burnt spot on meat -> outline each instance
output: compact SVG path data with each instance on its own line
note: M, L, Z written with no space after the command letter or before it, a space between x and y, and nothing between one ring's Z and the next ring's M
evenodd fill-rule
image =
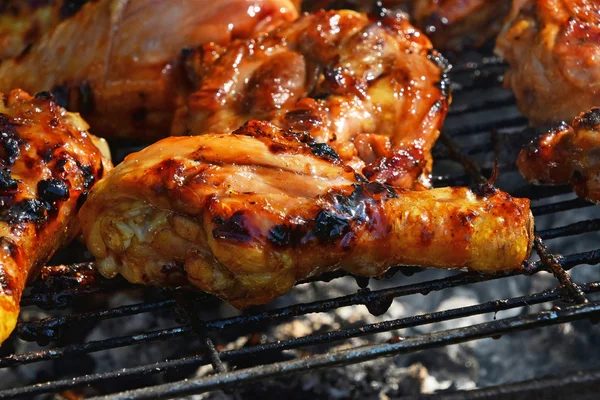
M45 203L37 199L27 199L13 204L7 207L0 212L0 220L12 225L30 222L38 224L44 223L47 217L46 212L46 207Z
M2 159L5 165L13 165L20 155L20 145L24 143L24 142L18 135L17 129L19 125L14 123L4 114L0 114L0 146L3 150Z
M79 112L83 115L89 115L94 111L95 107L93 92L89 83L85 82L78 86L78 108Z
M351 245L353 238L357 237L356 231L362 227L370 228L377 222L373 215L380 203L388 199L398 197L393 189L380 184L374 184L354 184L352 193L348 194L342 193L333 193L328 195L329 206L319 211L316 216L312 233L321 243L330 243L338 239L342 238L340 243L344 249Z
M360 183L367 183L370 181L361 174L355 172L354 176L355 176L356 181L358 181Z
M218 225L213 230L213 237L216 239L221 239L241 243L248 243L252 238L248 225L248 221L243 211L236 211L230 218L225 220L221 217L214 217L213 222Z
M351 228L347 216L338 214L337 212L328 210L322 210L316 215L313 231L314 236L322 243L329 243L343 236Z
M48 100L54 102L56 102L56 99L53 93L49 91L43 91L36 93L34 97L38 99Z
M596 107L584 113L578 117L575 121L575 128L579 127L588 130L592 130L597 129L600 125L600 108Z
M8 192L16 190L18 187L18 180L13 179L11 176L11 170L5 168L0 170L0 195L4 195Z
M309 143L311 151L315 156L330 160L339 160L340 158L333 148L327 144L323 143L318 143Z
M61 173L65 172L65 167L69 161L70 160L66 157L63 157L56 161L55 168L57 172ZM52 156L51 154L50 157Z
M38 155L41 160L44 164L51 162L55 151L58 149L62 148L63 145L60 143L57 144L49 148L40 149L40 151L38 151ZM63 164L60 169L64 168Z
M77 199L76 208L76 209L78 212L87 199L89 192L87 191L85 191L81 193Z
M94 183L96 179L96 178L94 174L92 166L88 165L83 165L78 161L77 160L77 165L79 168L82 174L84 179L83 184L86 189L90 189L91 187Z
M66 183L61 180L57 179L48 179L38 182L37 188L38 198L46 202L51 203L68 200L70 196L69 188Z
M268 235L268 240L273 244L277 246L282 247L290 244L291 230L289 226L282 224L277 225L271 229Z
M364 185L364 187L369 193L376 194L384 194L386 198L396 198L399 196L393 188L387 185L377 182L369 182Z

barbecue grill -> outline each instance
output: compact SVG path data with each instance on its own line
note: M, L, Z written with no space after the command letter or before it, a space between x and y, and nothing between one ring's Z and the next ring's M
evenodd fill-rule
M414 352L583 319L595 322L600 315L600 301L594 301L594 293L600 292L600 281L573 282L568 271L574 268L587 268L600 262L600 249L562 255L554 253L552 239L597 232L600 228L600 218L575 223L575 214L593 204L576 198L567 187L535 187L527 185L519 176L514 165L514 152L527 136L527 120L515 112L512 95L501 87L502 75L506 67L497 57L469 54L451 70L454 99L445 130L434 151L436 167L434 181L436 186L482 184L491 175L494 159L499 159L500 178L497 183L515 195L532 198L535 217L567 212L572 223L537 230L532 259L526 263L523 271L492 275L455 271L437 279L403 283L403 274L416 274L412 280L419 277L418 268L395 268L386 275L388 288L369 289L369 279L357 278L358 288L348 288L353 294L280 306L256 308L228 317L213 313L219 304L218 300L194 290L139 288L120 279L104 280L95 273L75 244L69 250L66 259L74 264L46 268L42 277L29 288L21 303L25 314L42 308L51 317L20 322L11 339L3 345L0 355L0 369L17 368L24 373L44 361L54 360L65 369L52 371L49 379L37 378L34 384L0 390L0 398L32 397L50 393L74 393L81 387L93 387L96 394L116 399L136 399L174 397L222 389L235 397L234 389L260 380L280 378L320 368L331 368L389 356ZM395 299L414 294L427 294L451 288L495 280L509 281L519 275L534 275L544 271L555 276L555 288L531 294L493 300L479 304L393 319L279 340L250 339L246 344L222 349L214 343L216 337L235 343L238 336L264 332L266 326L273 326L313 313L325 313L344 307L365 307L375 316L383 315ZM562 393L591 394L600 382L600 372L589 371L554 377L537 377L533 380L461 393L433 394L430 398L528 398L530 391L555 395ZM85 355L106 350L136 346L140 348L161 340L167 345L178 339L190 343L187 354L173 358L167 353L157 355L159 362L139 362L139 366L122 368L118 366L107 372L73 371L69 364L80 366ZM318 353L317 346L364 336L469 317L484 314L487 322L402 337L389 335L389 339L363 346ZM156 325L153 330L124 335L120 328L128 325L133 318L143 314L160 315L172 322L170 326ZM114 324L111 338L85 338L90 326L118 318L122 325ZM43 348L11 354L21 341L38 342ZM199 378L189 378L198 367L211 364L215 373ZM335 280L345 275L336 271L300 284ZM522 307L524 311L514 317L495 319L495 313ZM286 350L311 348L306 357L284 357ZM142 301L134 304L123 293L142 293ZM163 384L152 383L154 375L163 375ZM534 312L531 306L544 304L544 311ZM108 308L106 299L113 300Z

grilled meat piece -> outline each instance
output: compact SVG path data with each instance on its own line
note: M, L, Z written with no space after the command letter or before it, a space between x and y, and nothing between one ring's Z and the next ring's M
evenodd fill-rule
M510 10L510 0L392 0L384 1L379 4L373 0L297 0L299 8L303 11L313 12L322 9L349 9L367 12L377 10L378 5L408 12L416 26L428 36L436 49L446 51L459 52L467 48L475 48L481 46L500 32L504 19Z
M534 184L553 185L562 185L570 183L578 195L588 200L600 203L600 108L592 108L591 110L578 116L573 122L572 126L563 123L548 133L541 136L520 152L517 163L520 171L525 178Z
M448 188L414 191L366 181L341 162L332 150L316 142L307 134L283 132L268 122L251 121L234 133L168 138L130 156L95 186L79 215L88 248L98 260L97 267L104 276L112 277L119 273L132 282L156 285L178 285L189 283L218 296L239 308L265 303L287 292L298 280L341 268L358 275L378 277L393 265L419 265L441 268L467 268L484 272L519 269L531 250L533 222L528 199L516 199L498 190L475 192L465 188Z
M510 0L413 0L410 5L410 12L416 25L428 35L436 48L440 50L459 52L466 48L480 47L499 33L503 22L510 9Z
M14 57L23 53L44 34L56 26L64 19L76 13L83 4L90 0L53 0L35 1L13 0L0 0L0 60Z
M429 40L415 29L401 14L372 17L348 10L324 12L305 15L293 23L252 39L235 41L226 47L207 45L188 55L186 63L190 79L198 90L189 97L186 105L177 111L172 130L173 135L216 133L229 133L252 119L267 120L284 130L309 132L317 142L329 144L348 163L371 180L409 188L417 181L419 186L428 186L432 161L430 151L436 140L447 111L449 99L445 60L431 48Z
M72 114L59 107L49 93L40 93L34 98L22 91L16 90L6 96L0 95L0 332L0 343L5 340L15 327L19 311L19 301L27 280L35 277L41 267L60 246L71 240L76 232L77 222L76 214L91 187L110 167L110 162L104 159L86 131L89 126L76 114Z
M122 137L149 140L167 136L177 103L177 92L182 89L178 61L182 49L188 46L196 46L213 41L224 44L233 38L243 37L295 18L297 14L289 0L224 0L209 2L205 0L103 0L85 5L75 16L66 20L45 36L23 56L0 63L0 91L19 87L29 91L52 90L58 98L65 102L69 110L80 112L90 125L93 133L107 137Z
M505 76L505 85L514 91L520 111L530 119L533 124L548 125L556 122L573 120L582 110L587 110L600 104L600 2L588 0L515 0L509 17L502 33L498 38L496 52L511 64Z

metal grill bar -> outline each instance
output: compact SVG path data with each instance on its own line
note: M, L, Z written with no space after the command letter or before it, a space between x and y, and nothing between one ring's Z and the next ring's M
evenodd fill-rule
M289 350L309 346L328 343L363 336L424 325L477 315L501 311L559 300L562 295L561 289L554 289L535 294L515 298L492 301L471 306L409 317L367 325L361 327L308 335L303 337L221 352L219 357L223 360L229 361L261 354L268 352ZM110 373L95 374L77 378L58 381L5 391L0 391L0 397L7 398L51 392L70 387L141 376L153 373L163 373L169 370L190 366L199 366L205 364L211 360L203 355L198 356L151 364L138 367L125 369ZM595 293L600 292L600 281L582 285L581 289L586 293Z
M479 104L474 106L473 105L465 104L453 107L448 113L448 117L454 117L466 114L470 114L476 112L485 111L489 111L506 107L514 106L514 98L508 97L503 99L483 101Z
M269 311L263 313L205 322L205 328L211 330L220 330L230 326L255 325L262 322L287 319L293 317L318 312L325 312L338 308L347 306L386 303L389 299L418 293L427 294L432 291L437 291L453 287L517 275L523 272L516 271L503 275L498 274L490 276L470 273L461 273L447 278L441 279L376 291L370 291L346 296L332 300L327 300L297 305ZM59 358L68 355L95 352L108 349L144 343L156 340L164 340L191 334L195 331L189 326L179 327L149 332L142 334L126 336L51 349L9 356L0 358L0 368ZM600 262L600 250L570 255L556 261L566 270L583 263L594 264ZM530 274L535 273L546 268L539 262L533 264L524 271Z
M528 126L528 120L522 116L518 116L513 118L476 123L470 124L466 127L455 128L451 127L445 129L445 133L453 137L458 137L470 135L475 133L487 131L507 129L524 128Z
M581 208L593 206L594 204L580 198L574 199L555 203L531 207L532 212L535 216L539 216L544 215Z
M242 382L247 383L273 377L282 377L300 373L319 368L331 367L362 362L382 357L401 354L470 341L517 331L542 327L567 322L584 317L593 317L600 313L600 303L571 306L562 310L545 311L535 314L531 314L484 323L467 327L448 330L406 338L390 343L373 345L295 360L270 364L202 378L193 379L129 391L118 394L93 398L97 400L137 399L148 399L172 397L206 392Z
M589 232L592 232L600 230L600 219L592 219L594 220L583 221L560 227L545 230L537 233L540 238L546 240L569 236L577 235Z
M484 57L478 61L471 61L461 64L452 67L451 71L453 75L468 72L470 73L475 70L479 70L487 68L495 67L500 66L504 69L507 65L500 57L496 56L490 56L488 57Z
M20 338L31 341L38 341L42 338L52 339L56 339L58 334L58 330L71 325L88 322L96 322L107 319L129 316L161 309L167 309L175 306L175 301L170 300L165 301L139 304L119 307L111 309L63 316L55 318L46 318L41 320L26 322L22 322L17 325L16 331Z
M403 397L403 400L481 400L487 399L500 400L519 400L542 399L561 399L576 398L580 400L587 399L591 400L597 398L598 388L600 385L600 371L579 371L572 374L548 377L505 385L473 390L434 394L428 395L421 395L417 397Z

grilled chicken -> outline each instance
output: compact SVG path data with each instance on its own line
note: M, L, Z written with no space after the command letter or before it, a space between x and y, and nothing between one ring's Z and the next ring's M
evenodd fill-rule
M505 85L514 91L520 111L530 119L532 123L539 125L547 125L562 121L571 121L582 111L600 104L600 2L593 0L515 0L507 23L498 39L496 52L504 58L510 65L505 78Z
M76 13L81 6L88 0L53 0L35 1L13 0L0 0L0 60L18 56L24 52L44 34L52 29L61 21Z
M426 191L412 191L367 181L341 162L332 149L316 142L307 134L285 132L266 122L251 121L233 133L168 138L129 156L94 188L79 214L87 247L98 260L97 267L104 276L112 277L120 273L131 282L153 285L179 285L190 283L229 302L239 308L265 303L287 292L297 281L317 274L342 268L357 275L377 276L393 265L419 265L441 268L467 268L484 272L519 269L531 250L533 222L528 199L517 199L491 187L476 192L465 188L445 188Z
M373 17L347 10L306 14L293 23L252 39L235 41L226 47L207 45L188 55L185 63L192 83L198 90L187 99L187 104L177 112L172 129L173 135L216 133L229 133L252 119L267 120L284 130L309 132L317 142L326 143L333 147L343 160L372 180L401 187L428 186L432 160L430 153L446 114L449 100L445 60L433 50L428 39L418 31L401 15L386 15Z
M499 33L502 27L503 21L510 9L510 0L390 0L378 2L374 0L297 0L299 10L313 12L322 9L350 9L366 12L373 11L382 6L405 11L409 13L412 20L418 28L427 34L436 49L446 51L459 52L466 48L480 47Z
M510 9L510 0L412 0L410 7L410 12L417 26L428 35L437 49L445 51L452 51L459 52L466 48L479 47L497 35L501 30L503 21Z
M32 92L50 90L73 111L80 112L90 125L93 133L107 137L122 137L149 140L167 136L176 106L181 81L177 62L182 50L185 46L196 46L213 41L223 44L234 38L245 37L256 32L272 28L279 23L292 20L297 16L294 6L287 0L222 0L218 1L198 0L101 0L86 5L74 16L64 21L43 37L23 56L1 62L0 67L0 91L19 87Z
M522 175L532 183L548 185L562 185L571 183L575 191L579 196L591 201L600 203L600 163L598 162L600 154L600 108L593 108L587 112L581 114L574 120L572 126L563 123L548 133L541 136L520 152L517 164Z
M19 311L19 301L27 280L35 277L39 269L52 255L55 250L72 239L76 232L77 222L76 214L91 187L110 167L110 162L104 158L86 131L89 126L76 114L68 113L57 105L49 93L40 93L34 98L22 91L16 90L6 96L0 95L0 320L0 343L5 340L15 327Z

